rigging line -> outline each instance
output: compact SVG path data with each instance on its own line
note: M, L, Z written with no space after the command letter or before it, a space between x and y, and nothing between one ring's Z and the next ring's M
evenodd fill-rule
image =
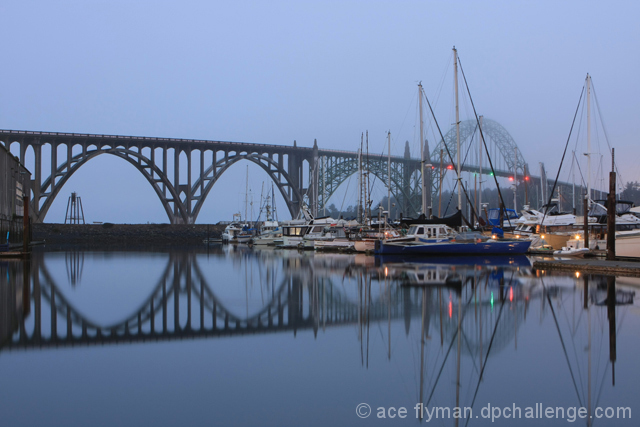
M458 180L457 182L457 179L452 190L444 212L445 217L447 213L453 199L453 196L457 187ZM470 144L467 148L464 159L462 163L465 164L469 154L472 144ZM476 125L472 134L470 138L468 139L472 140L478 127L477 125ZM477 212L474 211L474 212L477 216ZM444 173L442 178L444 179Z
M342 203L340 209L340 213L344 212L343 211L344 203L345 202L349 187L351 178L354 175L350 175L347 184L347 188L346 188ZM325 203L326 205L326 202Z
M491 168L501 202L508 222L511 227L511 222L508 215L506 211L506 204L504 201L493 165L489 151L484 137L484 133L480 124L475 105L471 96L470 91L462 65L459 56L458 61L463 78L471 103L478 127L479 127L481 139L487 155L487 159Z
M598 112L598 116L600 117L600 120L607 145L609 149L609 153L611 154L612 147L611 146L609 140L608 134L605 123L604 122L596 92L595 91L595 87L592 81L592 89L594 96L595 101ZM620 177L620 181L622 182L622 178L616 162L615 164L615 168ZM615 163L615 158L614 161Z
M586 187L586 181L585 179L579 163L574 151L573 155L575 159L576 166L577 166L580 177L580 181L584 187L585 185Z
M571 126L570 130L561 160L560 166L559 166L555 181L551 191L549 194L549 199L547 204L550 204L553 196L553 192L554 192L557 185L558 180L565 157L568 146L574 126L575 122L581 103L581 102L585 89L584 84L579 99L579 100L573 120ZM539 224L543 224L547 214L548 209L546 209L543 215L542 221ZM586 212L583 214L586 216ZM589 197L591 195L586 195Z
M573 352L576 360L578 360L579 359L576 347L575 339L575 334L571 332ZM580 383L581 388L579 389L584 390L584 384L582 378L582 374L580 366L581 365L577 363L578 378ZM569 329L571 330L570 324L566 311L565 312L565 317L567 320L567 325L569 325ZM582 312L583 310L580 311L580 316L582 316Z
M413 104L415 101L415 95L416 94L412 93L411 100L408 107L403 120L398 131L397 135L401 135L401 133L404 128L405 123L406 123L409 112L413 109ZM393 134L392 139L393 144L392 145L395 150L396 147L396 143L397 141L395 135L394 136Z
M579 168L580 164L577 157L576 158L575 154L577 151L578 143L580 136L582 125L582 120L584 116L584 103L579 114L580 119L578 125L577 130L574 147L573 148L573 157L575 160L575 164L576 162ZM581 178L584 185L584 178L581 172ZM574 162L572 160L572 167L573 169L573 164Z
M564 352L568 367L569 368L575 391L579 400L580 406L583 406L582 402L577 386L574 375L568 356L563 338L560 330L555 311L545 284L543 278L541 278L541 282L543 286L547 299L549 306L553 316L556 327L561 343Z
M466 334L462 333L462 337L471 355L473 352L471 348L471 344L469 342L468 338ZM475 357L472 358L473 364L473 366L476 372L479 373L478 367L476 363Z
M436 97L434 105L438 106L439 99L441 94L444 87L445 80L448 73L448 71L453 61L451 60L453 56L453 52L451 52L449 56L449 58L446 62L446 66L441 78L440 83L440 85L436 93Z
M453 336L449 347L445 356L442 364L436 379L430 395L425 406L429 407L428 406L435 391L435 389L439 381L441 375L444 369L445 364L447 360L452 347L456 339L458 332L458 328L456 328L456 331ZM460 321L462 321L466 315L467 310L466 309L471 302L473 298L475 291L471 293L471 294L467 303L462 317ZM486 281L488 284L488 275Z
M441 138L442 144L446 150L452 165L453 165L455 170L457 170L453 157L447 145L444 137L441 131L441 129L438 123L431 105L428 99L424 93L423 95L426 100L435 123L438 129ZM477 216L475 209L464 186L461 183L461 187L465 195L466 200L469 204L474 214ZM473 228L463 213L462 218L469 227ZM462 213L462 206L460 206L460 209Z
M489 344L480 373L472 401L470 407L473 408L479 390L481 379L482 381L484 371L487 364L489 355L494 341L497 330L501 317L505 303L507 298L503 297L500 309L491 338ZM513 282L513 277L515 273L513 271L509 279L509 283L506 287L511 286ZM470 418L468 418L464 426L468 425Z

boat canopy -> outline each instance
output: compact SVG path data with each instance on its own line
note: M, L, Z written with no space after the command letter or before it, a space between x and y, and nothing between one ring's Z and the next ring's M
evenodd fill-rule
M423 224L428 225L439 224L446 225L452 228L462 227L462 212L459 210L453 214L449 216L440 218L434 215L431 219L427 219L425 215L421 214L417 219L403 219L403 223L408 225L412 225Z

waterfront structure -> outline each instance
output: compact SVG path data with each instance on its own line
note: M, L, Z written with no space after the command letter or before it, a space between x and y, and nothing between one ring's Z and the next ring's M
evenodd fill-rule
M6 243L7 231L12 242L18 242L22 241L21 235L22 231L24 211L24 196L30 197L31 189L30 172L0 143L0 244Z
M29 131L0 130L0 141L7 151L15 144L19 145L19 159L24 165L26 158L33 159L32 211L35 222L43 222L48 210L66 182L76 171L90 160L101 154L112 154L132 164L147 180L158 196L171 223L194 223L210 190L223 173L237 162L247 160L260 166L272 180L282 196L292 217L297 216L303 204L307 204L313 214L318 215L339 186L358 171L359 163L382 182L391 184L390 192L405 215L414 215L419 212L422 191L420 159L412 157L407 142L403 156L369 155L349 151L320 149L315 141L312 147L301 147L294 141L293 145L278 145L205 140ZM496 122L484 118L483 132L500 158L494 159L495 175L513 178L514 170L521 169L516 175L524 183L528 169L522 155L514 156L519 150L506 130ZM430 154L425 153L425 161L431 165L431 183L426 183L436 195L443 181L442 177L453 165L451 158L456 155L455 140L450 131ZM460 122L460 138L468 144L474 138L476 123L472 121ZM461 171L472 173L491 173L488 168L466 162ZM43 165L50 161L50 175L43 174ZM185 167L190 173L180 175L180 169Z

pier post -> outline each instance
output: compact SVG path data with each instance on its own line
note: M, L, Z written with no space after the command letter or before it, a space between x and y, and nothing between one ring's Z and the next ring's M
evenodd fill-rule
M607 260L615 260L616 258L615 244L616 202L616 175L615 171L613 163L609 178L609 191L607 199ZM614 150L612 147L612 163L614 158Z

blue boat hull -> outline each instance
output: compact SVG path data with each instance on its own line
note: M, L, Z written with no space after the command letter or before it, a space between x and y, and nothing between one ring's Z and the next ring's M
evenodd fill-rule
M505 255L524 254L528 251L531 241L525 240L499 241L488 241L476 243L472 242L468 243L449 242L422 244L386 244L382 241L376 242L375 254L426 255L434 255L438 256L449 255Z

